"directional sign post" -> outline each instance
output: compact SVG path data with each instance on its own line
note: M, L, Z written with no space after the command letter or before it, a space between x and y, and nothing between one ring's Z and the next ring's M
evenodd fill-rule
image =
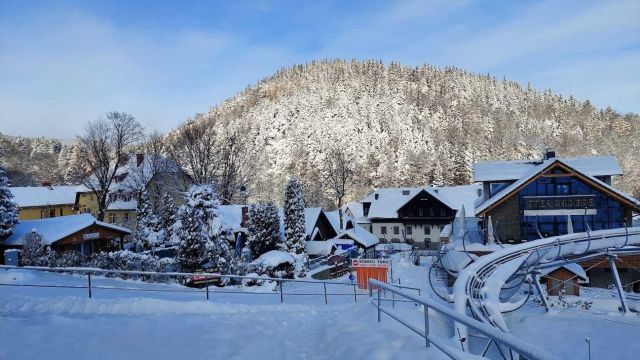
M358 287L361 289L368 289L368 279L373 278L382 282L387 282L388 272L390 268L391 261L387 259L352 259L352 267L356 269L356 275Z

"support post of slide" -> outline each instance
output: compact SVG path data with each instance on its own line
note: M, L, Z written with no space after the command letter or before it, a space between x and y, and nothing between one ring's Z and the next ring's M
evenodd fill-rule
M543 291L540 282L540 273L535 271L532 274L534 284L538 293L540 300L544 307L546 312L548 312L550 308L549 304L547 299L546 292Z
M616 257L615 255L607 255L611 271L621 304L621 312L628 313L629 311L628 307L618 272L617 267L615 263Z

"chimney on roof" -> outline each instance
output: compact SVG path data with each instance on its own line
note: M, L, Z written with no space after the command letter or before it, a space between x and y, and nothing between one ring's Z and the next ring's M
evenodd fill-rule
M140 166L144 160L144 157L145 155L141 153L137 153L139 154L136 154L136 166Z
M377 193L375 194L374 195L374 199L377 200L379 199L379 194Z
M50 187L52 186L51 182L47 181L43 181L41 184L42 187Z
M552 159L556 157L556 151L551 148L545 148L543 156L544 160L547 160Z
M242 206L241 211L241 227L248 227L249 218L248 213L248 206Z

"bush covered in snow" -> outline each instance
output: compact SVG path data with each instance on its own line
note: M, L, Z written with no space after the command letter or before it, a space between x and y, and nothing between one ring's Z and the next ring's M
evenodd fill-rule
M20 256L20 261L23 266L52 266L55 261L55 254L43 241L42 235L35 231L35 229L25 236L24 243Z
M85 266L109 270L141 271L156 272L168 272L175 271L177 267L175 259L171 258L159 258L155 256L146 254L135 253L125 250L110 252L102 252L93 254L87 262ZM120 277L128 278L126 276L119 276Z
M52 266L59 267L80 267L84 265L85 258L80 252L76 251L65 251L56 253L55 262Z
M248 272L252 272L274 278L283 278L292 279L295 275L295 260L293 256L286 252L276 250L272 250L260 256L259 258L248 264Z

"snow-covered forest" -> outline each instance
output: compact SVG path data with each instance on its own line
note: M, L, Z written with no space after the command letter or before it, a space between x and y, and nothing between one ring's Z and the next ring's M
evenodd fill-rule
M617 157L625 173L616 185L628 192L640 197L640 168L636 154L640 149L640 117L636 114L620 114L611 108L597 109L588 102L485 75L472 74L456 68L442 69L427 65L415 68L393 63L386 65L378 61L351 61L334 60L313 62L283 69L211 109L207 114L198 114L168 135L167 153L172 153L186 170L194 173L179 134L192 123L204 128L189 134L214 145L217 156L231 161L211 161L211 171L225 174L220 191L223 199L234 202L265 200L283 204L282 191L291 174L298 177L304 189L307 206L336 207L336 192L332 184L333 159L340 156L350 159L344 201L359 198L373 188L425 184L462 184L471 181L471 166L474 161L536 157L544 146L554 147L560 156L611 154ZM0 135L0 158L15 186L49 180L59 184L73 181L75 147L50 139L12 138ZM233 193L241 186L248 188L245 194Z

